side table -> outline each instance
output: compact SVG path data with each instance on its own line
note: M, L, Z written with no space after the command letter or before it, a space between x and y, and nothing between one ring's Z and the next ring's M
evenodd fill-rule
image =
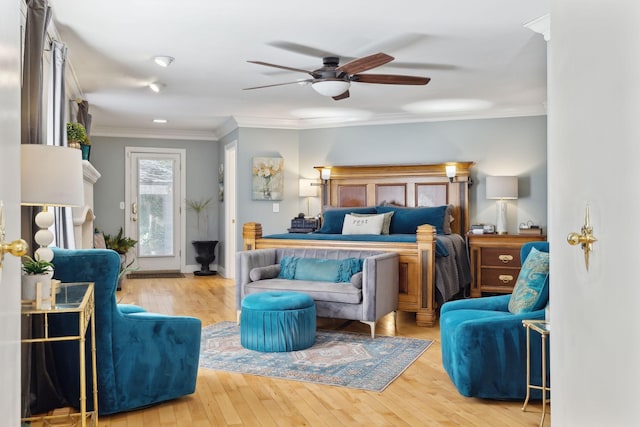
M542 414L539 426L543 426L546 413L546 406L550 401L550 387L547 383L547 338L550 334L550 323L545 320L522 320L523 326L527 329L526 333L527 359L527 388L526 397L523 405L522 410L525 411L530 398L530 391L533 389L542 390ZM535 385L531 383L531 374L530 363L531 357L530 336L532 330L538 333L541 338L541 385Z
M79 418L79 425L76 421L73 425L87 426L87 419L90 418L90 426L98 426L97 368L96 361L95 323L94 309L94 283L62 283L56 296L55 305L50 308L37 308L32 304L22 304L21 311L21 316L42 316L44 325L43 337L22 338L22 343L35 343L69 341L79 341L79 360L80 412L62 415L52 415L36 416L22 419L23 422L54 420L74 418ZM49 317L59 315L65 313L78 313L78 324L77 335L63 336L51 336L49 330ZM86 411L86 375L85 342L88 327L90 327L91 335L91 357L93 382L93 411Z

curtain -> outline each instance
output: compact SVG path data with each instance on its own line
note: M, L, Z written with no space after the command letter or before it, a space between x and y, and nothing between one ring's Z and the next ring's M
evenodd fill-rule
M42 125L42 82L43 66L42 59L47 29L51 16L51 12L46 0L27 0L27 11L25 33L21 98L21 144L43 144ZM65 406L66 403L59 393L58 381L54 371L45 369L52 359L51 346L39 344L22 344L21 361L21 410L23 418L34 413L45 412L53 408ZM43 321L30 316L22 319L22 337L43 336ZM29 208L23 208L22 217L22 230L23 236L33 236L33 219L38 210ZM32 249L35 243L31 237L29 243Z
M53 41L51 45L51 56L50 89L48 100L49 104L48 109L48 144L59 146L66 146L66 119L65 109L66 105L65 74L67 51L66 45L58 41ZM69 207L54 207L54 245L61 248L75 249L74 227L73 220L73 210Z
M84 126L86 130L88 136L90 136L91 124L92 117L89 113L89 103L85 100L81 100L78 104L78 109L77 114L76 121Z

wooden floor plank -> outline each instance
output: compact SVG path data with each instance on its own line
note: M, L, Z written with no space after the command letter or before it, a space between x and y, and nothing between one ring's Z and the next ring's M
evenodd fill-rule
M390 426L454 426L503 427L536 426L540 420L540 404L533 403L525 413L521 410L522 402L505 402L466 398L458 393L442 367L439 326L428 328L415 326L415 314L400 312L395 328L392 315L385 316L377 326L375 334L400 336L434 340L433 344L401 375L381 393L203 369L199 372L196 390L193 395L139 410L100 418L100 426L108 427L187 426ZM141 305L148 311L174 315L188 315L200 318L205 326L221 321L236 321L234 283L218 276L195 276L187 274L185 278L144 279L126 280L117 295L118 302ZM318 319L318 327L324 329L340 329L368 334L369 326L356 322L348 322L329 319Z

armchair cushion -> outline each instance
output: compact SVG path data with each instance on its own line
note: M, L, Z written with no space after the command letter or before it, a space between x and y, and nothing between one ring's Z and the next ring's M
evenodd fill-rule
M549 253L538 251L536 248L532 248L525 260L520 272L510 299L508 308L511 313L516 314L529 312L539 310L545 307L548 299Z
M251 281L255 281L267 279L272 279L278 277L280 270L280 264L273 264L268 266L258 267L252 268L249 274Z

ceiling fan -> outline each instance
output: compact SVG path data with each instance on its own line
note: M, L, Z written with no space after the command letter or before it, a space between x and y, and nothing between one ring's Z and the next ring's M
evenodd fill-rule
M351 82L402 85L426 85L431 79L427 77L411 76L388 74L359 74L365 71L381 66L395 59L391 56L383 53L375 54L355 59L343 65L339 65L339 58L335 56L324 56L323 61L323 67L311 71L258 61L247 61L252 63L281 69L309 74L312 78L304 80L246 88L243 90L248 90L299 83L311 83L313 88L322 95L331 97L335 100L341 100L349 97L349 89Z

